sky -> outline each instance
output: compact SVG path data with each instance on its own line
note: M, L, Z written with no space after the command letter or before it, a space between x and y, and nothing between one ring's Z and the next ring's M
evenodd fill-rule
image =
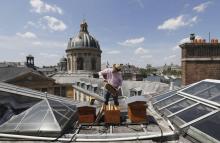
M111 64L115 63L132 64L140 67L144 67L148 64L155 66L160 66L171 63L180 65L181 57L181 50L177 45L189 41L189 37L190 33L195 33L198 38L205 38L208 42L208 33L211 32L211 38L220 38L220 31L219 27L220 23L220 0L1 0L0 11L0 62L7 61L12 62L17 61L21 62L25 61L26 56L30 54L35 56L35 66L52 65L56 65L62 57L66 55L65 51L67 47L68 40L79 32L80 23L85 19L87 21L89 33L98 40L102 51L102 63L106 63L107 61Z

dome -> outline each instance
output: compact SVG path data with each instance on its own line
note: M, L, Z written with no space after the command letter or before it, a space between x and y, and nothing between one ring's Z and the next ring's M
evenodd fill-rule
M30 53L27 57L33 58L33 57Z
M67 59L64 57L63 56L60 60L60 62L67 62Z
M84 21L83 21L80 26L80 32L74 37L69 40L67 49L78 48L95 48L100 49L99 43L98 42L95 38L90 35L87 29L88 26L86 22Z

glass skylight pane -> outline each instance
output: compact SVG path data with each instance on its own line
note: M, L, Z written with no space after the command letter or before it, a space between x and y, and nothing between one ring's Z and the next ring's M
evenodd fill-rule
M216 102L220 104L220 95L218 96L217 96L211 99L211 101L212 101Z
M0 132L10 132L14 130L17 126L19 124L15 123L8 123L4 124L2 127L1 125Z
M19 131L26 131L24 132L28 131L31 131L38 132L39 129L41 125L41 123L37 122L39 123L25 123L19 124L19 129L18 127Z
M10 118L15 117L26 110L40 101L42 100L40 99L27 96L23 96L23 95L16 94L0 91L0 98L1 96L0 105L0 125L1 125L10 120ZM8 104L5 104L6 103Z
M219 100L220 92L220 83L208 82L204 81L200 83L182 91L183 92L188 93L195 96L205 99L210 100L215 102L220 103L220 98Z
M19 125L18 129L21 131L35 131L37 132L39 130L44 119L48 110L49 110L49 107L46 101L45 100L41 102L40 103L35 105L31 110L27 111L27 113L25 117L24 117L22 121Z
M177 95L175 95L162 101L155 104L154 106L158 108L160 108L167 105L172 103L173 102L174 102L183 98L184 97Z
M185 99L187 100L184 100L167 108L169 111L173 112L173 113L183 109L184 108L185 108L191 105L197 103L191 100Z
M213 108L206 106L202 104L199 104L195 106L184 111L179 113L172 117L171 116L171 120L175 123L180 126L181 125L185 123L189 122L206 114L214 110Z
M220 95L220 84L214 83L213 84L213 85L200 91L199 93L198 91L196 95L196 93L193 95L206 99L211 99L215 97Z
M187 88L186 89L181 92L183 92L194 95L201 91L206 90L204 89L208 89L216 85L215 84L215 83L208 82L204 81L201 82L191 87Z
M22 123L31 123L42 122L45 116L45 114L48 112L45 110L41 110L34 112L30 113L23 119Z
M53 112L56 118L56 119L61 127L61 128L65 125L68 120L68 119L61 115L55 111Z
M176 90L172 91L166 93L164 93L160 95L159 95L156 97L152 99L152 103L156 103L155 102L170 96L176 93L178 91Z
M197 103L193 101L188 99L186 99L184 100L179 102L166 108L160 111L163 113L167 116L172 113L174 113L187 107L191 105Z
M216 139L220 141L220 112L217 112L217 113L213 115L198 122L192 125L194 127L203 132Z
M21 113L21 114L14 116L7 122L9 123L20 123L22 119L25 115L25 113Z
M41 126L40 130L47 131L53 131L54 130L55 131L60 130L60 127L57 126L57 124L55 124L55 120L51 112L48 112L44 120L42 125Z
M64 116L68 117L67 116L67 115L69 112L73 112L72 111L69 107L64 105L57 101L55 101L49 100L49 102L51 106L52 109L58 112Z

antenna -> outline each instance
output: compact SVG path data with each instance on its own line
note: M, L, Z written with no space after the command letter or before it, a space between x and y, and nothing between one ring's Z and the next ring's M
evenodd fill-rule
M83 16L83 22L86 22L86 17L84 13Z

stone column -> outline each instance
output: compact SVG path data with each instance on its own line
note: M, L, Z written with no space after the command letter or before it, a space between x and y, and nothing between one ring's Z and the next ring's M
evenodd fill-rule
M76 69L76 57L77 56L73 55L73 70L75 73Z

